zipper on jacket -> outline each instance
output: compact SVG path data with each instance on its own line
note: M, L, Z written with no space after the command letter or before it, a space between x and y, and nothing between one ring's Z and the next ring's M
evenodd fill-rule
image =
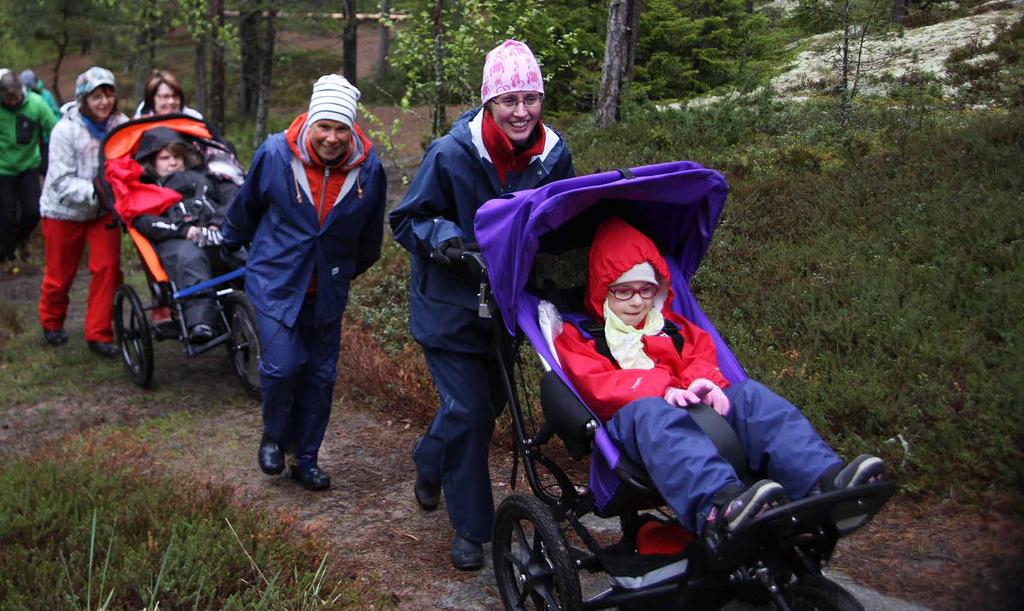
M319 225L323 226L323 207L325 203L326 194L330 172L330 167L325 167L320 199L317 209L317 220Z

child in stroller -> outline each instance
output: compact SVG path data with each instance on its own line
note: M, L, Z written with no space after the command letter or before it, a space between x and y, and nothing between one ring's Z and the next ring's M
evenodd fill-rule
M657 489L687 530L702 533L706 547L716 548L725 531L738 529L765 510L813 492L880 481L885 467L879 458L863 454L846 466L817 434L795 406L750 378L731 384L720 372L711 336L685 318L662 307L673 299L668 267L652 241L621 218L613 217L598 226L589 255L585 308L592 319L564 325L554 344L562 367L588 406L602 419L612 438L636 464L643 464ZM754 472L765 470L772 476L747 487L684 408L701 402L710 406L735 429Z
M157 127L145 131L134 158L143 167L142 182L154 184L177 192L182 197L159 214L140 214L132 220L133 226L154 244L160 259L175 285L181 288L192 286L212 278L215 266L221 267L218 247L222 241L220 229L226 206L215 198L216 191L204 173L194 169L197 165L197 151L176 131L166 127ZM196 298L184 304L185 320L191 342L209 341L214 335L217 312L212 298Z
M498 589L507 608L714 608L737 597L771 600L778 609L863 609L853 596L821 574L839 539L865 525L896 491L896 482L883 477L883 461L864 454L846 467L793 406L748 377L691 292L689 284L709 246L729 189L724 177L693 162L673 162L573 178L491 200L477 211L474 226L481 253L447 254L480 274L479 315L495 320L494 350L505 374L516 451L533 495L513 493L498 507L493 538L493 562ZM522 340L527 340L543 363L538 405L532 402L534 378L519 359ZM590 516L619 519L622 535L615 543L593 535L584 519ZM566 454L577 461L589 456L589 481L582 485L556 459ZM595 592L592 579L582 591L580 572L604 573L611 588ZM563 447L547 446L557 435ZM515 485L518 462L514 462L511 482Z

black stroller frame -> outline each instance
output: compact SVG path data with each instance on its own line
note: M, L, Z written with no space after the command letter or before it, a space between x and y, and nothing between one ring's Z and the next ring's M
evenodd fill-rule
M685 574L635 588L613 586L585 600L577 572L608 573L609 556L616 553L634 554L636 531L647 518L643 511L666 505L642 468L622 456L616 472L622 484L613 502L598 511L592 490L577 485L545 450L554 436L560 437L569 456L578 461L590 452L599 423L555 372L547 370L540 383L539 397L543 420L539 426L527 407L531 396L518 352L524 337L508 335L491 295L485 261L480 253L452 248L444 254L480 276L478 315L493 322L495 355L499 362L510 407L514 449L511 483L515 488L520 460L533 496L514 492L499 505L494 523L492 558L497 583L505 608L586 609L715 609L735 599L771 604L779 610L821 609L854 610L863 608L850 593L821 574L839 539L869 522L898 487L890 480L854 488L821 493L764 512L745 527L729 535L715 553L711 553L696 539L676 561L685 560ZM746 467L739 441L724 419L702 404L690 412L745 481L755 479ZM618 517L624 538L613 545L602 545L581 520L590 512L602 518ZM583 547L568 544L566 532L576 534ZM543 482L541 468L554 479L554 485Z

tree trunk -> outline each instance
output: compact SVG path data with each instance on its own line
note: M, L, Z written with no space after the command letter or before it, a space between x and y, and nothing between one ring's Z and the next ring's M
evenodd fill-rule
M746 0L746 12L751 15L754 11L754 0Z
M153 44L151 40L152 36L149 28L144 28L139 34L137 40L137 48L141 51L135 55L135 76L133 93L135 100L142 100L144 97L146 83L152 70L153 63L151 52Z
M841 66L839 87L840 91L840 123L845 125L849 117L851 103L849 83L849 74L850 28L850 0L845 0L843 11L843 33L841 51Z
M390 28L381 23L379 27L379 54L378 63L376 71L378 83L384 81L389 77L389 63L388 59L390 43ZM382 18L386 18L390 17L391 0L380 0L380 14Z
M203 33L199 40L194 40L195 48L195 63L194 67L195 77L195 93L190 105L205 115L208 114L207 97L207 52L210 45L211 33L208 31Z
M891 21L894 23L898 23L908 16L909 16L909 12L907 0L894 0L891 15Z
M276 36L275 23L277 9L269 9L266 15L262 49L260 51L262 60L260 69L256 110L256 116L254 140L254 146L259 146L266 137L267 127L267 118L270 100L273 57Z
M643 0L628 0L628 14L626 22L628 29L628 43L623 77L627 84L633 81L636 45L637 46L641 12L643 8Z
M51 91L59 105L62 105L64 100L60 90L59 79L60 71L63 61L66 56L70 40L68 32L64 30L60 38L54 37L50 40L52 40L57 49L57 57L53 67L51 87Z
M259 84L260 62L260 25L261 12L256 2L243 2L240 7L239 26L240 50L241 54L240 81L238 107L238 114L242 117L251 117L256 110L257 92Z
M210 105L209 112L210 122L217 131L223 134L225 129L225 49L223 40L225 24L224 6L222 0L209 0L209 13L212 24L211 51L212 58L211 69Z
M356 15L356 4L355 0L344 0L345 25L343 32L343 73L346 79L355 86L357 83L357 29L358 23Z
M443 92L443 72L442 49L443 18L444 0L435 0L434 15L434 70L435 74L434 93L434 105L432 121L432 134L435 139L441 137L447 129L447 121L445 103Z
M628 0L610 0L609 4L606 43L602 76L595 114L595 121L598 126L604 126L617 121L625 59L628 54L627 50L629 35L627 31L628 17Z

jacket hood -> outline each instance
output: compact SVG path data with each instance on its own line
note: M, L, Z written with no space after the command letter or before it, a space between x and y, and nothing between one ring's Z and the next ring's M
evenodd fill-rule
M303 152L300 148L299 138L306 119L307 113L303 113L295 118L284 134L287 144L293 155L308 165L319 168L327 167L314 152L310 144L306 142L307 151ZM339 167L343 171L347 171L363 163L367 158L372 147L372 143L359 127L358 123L354 123L352 127L353 135L353 150L347 161L329 166L334 169Z
M645 235L621 218L613 217L603 222L596 231L588 257L588 272L585 308L590 315L600 320L604 319L603 308L609 286L624 273L634 266L645 261L651 264L658 276L660 289L655 299L655 308L660 310L666 302L671 302L673 296L669 281L670 277L667 265L653 242Z
M143 135L138 148L134 156L136 160L140 161L151 155L156 153L169 144L176 142L185 142L184 138L175 130L165 127L156 127L146 131Z

